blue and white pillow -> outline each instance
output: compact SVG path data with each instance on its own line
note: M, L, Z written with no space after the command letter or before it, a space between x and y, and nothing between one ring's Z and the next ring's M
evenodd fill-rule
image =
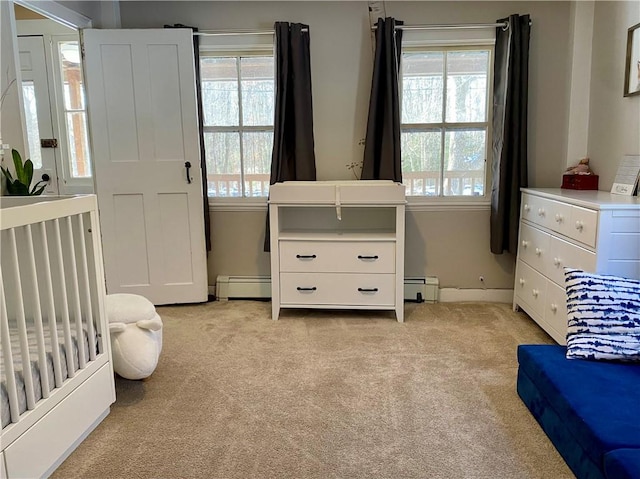
M567 358L601 359L631 361L640 361L640 281L613 276L593 274L576 269L565 268L568 320L567 345Z

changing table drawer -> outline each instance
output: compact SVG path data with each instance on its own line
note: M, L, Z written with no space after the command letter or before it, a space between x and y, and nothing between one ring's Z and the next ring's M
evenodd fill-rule
M395 242L378 242L366 241L351 242L301 241L280 241L280 271L285 272L315 272L388 273L395 273Z
M395 274L352 274L344 273L340 274L326 273L281 273L280 280L280 294L282 304L311 306L316 305L336 305L393 306L395 297Z

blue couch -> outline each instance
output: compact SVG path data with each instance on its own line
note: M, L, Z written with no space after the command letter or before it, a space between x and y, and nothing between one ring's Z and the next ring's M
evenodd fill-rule
M578 479L640 479L640 364L565 359L566 347L554 345L522 345L517 348L519 365L517 383L518 394Z

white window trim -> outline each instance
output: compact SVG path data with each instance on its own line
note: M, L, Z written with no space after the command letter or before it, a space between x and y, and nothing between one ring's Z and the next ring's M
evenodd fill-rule
M492 174L491 170L492 134L493 113L491 109L493 97L493 77L495 50L495 39L486 37L482 39L451 39L403 40L402 54L406 51L447 51L466 50L473 48L490 50L490 60L488 70L487 86L488 90L487 105L487 136L485 166L485 193L482 197L470 196L413 196L407 195L407 210L412 211L427 211L486 210L490 209L491 201ZM400 85L400 95L402 95L402 90Z

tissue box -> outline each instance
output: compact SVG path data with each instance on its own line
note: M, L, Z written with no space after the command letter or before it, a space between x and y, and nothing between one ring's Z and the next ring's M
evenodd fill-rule
M598 183L599 175L563 175L561 188L565 189L586 190L598 190Z

